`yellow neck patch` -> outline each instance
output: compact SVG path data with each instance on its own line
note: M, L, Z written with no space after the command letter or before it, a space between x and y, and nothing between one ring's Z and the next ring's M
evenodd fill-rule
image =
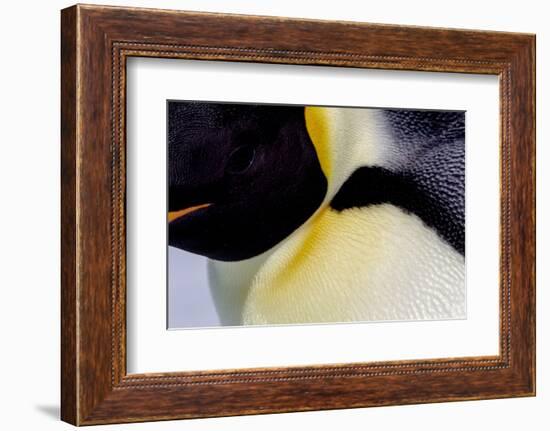
M329 124L328 112L325 108L317 107L305 107L305 114L306 128L314 146L323 172L328 181L330 180L331 172L331 162Z

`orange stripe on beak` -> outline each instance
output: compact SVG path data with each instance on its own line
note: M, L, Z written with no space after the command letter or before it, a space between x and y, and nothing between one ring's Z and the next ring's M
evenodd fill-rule
M175 211L169 212L168 213L168 222L171 222L175 220L193 212L200 209L205 208L211 205L210 203L205 203L207 204L202 204L195 206L190 207Z

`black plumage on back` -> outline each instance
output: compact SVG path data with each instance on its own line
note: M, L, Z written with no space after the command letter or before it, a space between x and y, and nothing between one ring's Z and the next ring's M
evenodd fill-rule
M432 228L459 252L464 254L465 246L465 168L465 112L457 112L394 110L384 110L384 116L391 133L398 154L394 154L396 162L389 167L367 166L357 169L346 181L331 202L331 207L339 212L349 208L388 203L399 207L418 216L424 223Z

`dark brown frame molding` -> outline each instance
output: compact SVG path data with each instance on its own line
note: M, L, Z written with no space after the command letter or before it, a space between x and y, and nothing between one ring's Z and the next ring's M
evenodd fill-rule
M535 395L535 35L398 26L112 7L78 5L62 10L61 41L62 232L61 419L76 425L360 407ZM491 74L500 76L501 162L500 355L492 357L464 357L427 360L276 368L146 374L126 374L125 269L125 135L126 59L131 56L371 68Z

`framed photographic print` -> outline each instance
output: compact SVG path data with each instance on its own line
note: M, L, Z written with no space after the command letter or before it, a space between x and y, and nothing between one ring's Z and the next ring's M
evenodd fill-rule
M535 395L535 78L534 35L82 5L62 10L62 420L80 425L526 396Z

